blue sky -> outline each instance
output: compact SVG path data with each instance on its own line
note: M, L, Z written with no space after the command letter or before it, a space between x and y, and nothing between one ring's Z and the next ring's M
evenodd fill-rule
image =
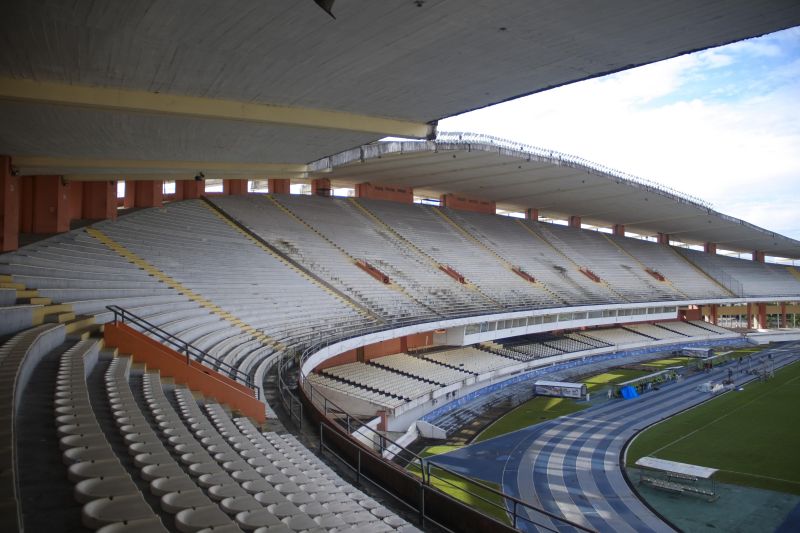
M800 27L708 50L686 55L596 79L584 81L440 121L440 131L468 131L484 133L569 153L669 186L712 203L715 209L800 240Z

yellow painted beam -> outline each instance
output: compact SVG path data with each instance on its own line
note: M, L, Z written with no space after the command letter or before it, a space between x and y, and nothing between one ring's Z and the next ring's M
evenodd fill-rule
M79 181L115 181L120 180L131 181L163 180L168 181L193 180L197 173L180 173L157 171L147 174L128 174L123 172L95 174L71 174L67 173L63 174L55 171L51 171L46 174L62 175L64 182ZM306 173L295 174L277 172L265 173L204 172L206 179L266 179L271 178L302 179L306 178Z
M201 171L207 178L224 179L237 179L246 178L255 179L278 178L301 179L307 177L307 165L287 163L245 163L223 162L143 160L99 159L86 159L33 156L12 156L12 166L16 174L21 176L38 175L63 175L65 181L102 181L124 179L128 181L160 179L173 180L192 180Z
M424 138L433 132L433 126L423 123L335 111L247 102L112 88L75 85L22 79L0 78L0 99L81 107L99 109L212 119L361 132L385 136Z

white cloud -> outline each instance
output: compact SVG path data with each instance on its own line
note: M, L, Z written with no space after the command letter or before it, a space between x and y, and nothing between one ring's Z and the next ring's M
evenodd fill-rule
M574 154L666 185L712 202L718 210L800 239L800 211L791 205L800 197L800 31L795 29L657 63L605 77L585 81L442 121L439 129L485 133ZM763 62L773 60L769 69L763 69Z

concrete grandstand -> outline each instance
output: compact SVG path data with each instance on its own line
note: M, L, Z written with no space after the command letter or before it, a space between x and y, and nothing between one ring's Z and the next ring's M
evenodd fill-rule
M242 1L225 7L136 1L120 6L10 3L0 25L6 42L0 65L0 223L0 363L3 403L0 506L4 531L320 531L513 530L521 519L543 528L603 528L574 505L548 501L564 480L532 480L542 491L508 493L510 524L497 520L442 493L425 474L417 480L391 460L418 461L406 448L420 433L447 433L435 423L468 401L542 374L680 347L701 347L792 338L800 309L800 269L767 263L766 256L800 259L800 242L717 212L703 201L572 156L486 137L436 131L437 119L536 91L799 24L800 8L792 2L679 2L633 10L622 3L601 9L546 3L547 17L526 2L510 2L502 12L475 3L455 14L441 2L374 3L338 2L333 22L312 2L287 5ZM283 422L300 431L311 420L319 434L318 453L283 429ZM563 25L586 38L581 45L561 41ZM751 261L720 256L717 248L752 254ZM353 198L331 197L333 187L353 188ZM519 72L518 63L532 56L547 59ZM310 195L290 194L291 184L309 184ZM656 530L669 527L649 514L642 522ZM377 142L388 134L416 140ZM210 180L222 180L221 192L211 192ZM408 47L396 42L419 35Z

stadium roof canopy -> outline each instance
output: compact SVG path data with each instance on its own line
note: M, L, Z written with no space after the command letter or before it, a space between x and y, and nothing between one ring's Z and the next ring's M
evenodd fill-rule
M14 156L49 156L48 172L62 175L69 168L102 168L109 179L135 170L139 174L157 174L173 168L191 169L198 162L213 162L219 174L250 172L280 176L298 172L290 164L307 162L390 135L417 138L431 137L438 119L549 88L800 24L800 4L794 0L675 0L666 2L555 0L526 0L450 2L442 0L337 0L333 20L311 0L235 0L223 2L204 0L97 2L8 0L3 3L0 35L0 153Z
M309 164L309 177L326 177L341 187L364 182L410 187L419 195L437 197L443 194L452 193L496 202L498 208L514 211L537 208L540 215L563 219L573 215L580 216L582 223L600 226L624 225L627 231L647 235L666 233L676 240L692 244L715 243L724 249L743 252L764 251L767 255L789 258L800 258L800 242L719 212L703 201L651 182L562 153L513 143L490 137L467 134L443 134L435 141L399 141L372 143Z

